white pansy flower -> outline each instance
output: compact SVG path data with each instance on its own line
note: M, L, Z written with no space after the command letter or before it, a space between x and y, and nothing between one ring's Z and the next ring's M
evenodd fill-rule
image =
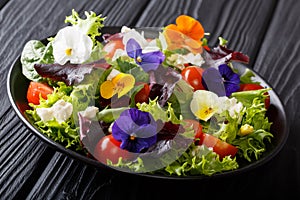
M193 64L191 65L202 66L205 62L201 54L197 54L189 53L184 55L180 54L173 54L167 58L168 63L182 70L185 68L184 64L189 63Z
M237 101L237 99L233 97L234 98L229 98L225 96L223 97L219 97L219 100L222 106L219 109L218 113L220 114L226 110L228 111L230 116L233 118L237 118L241 117L239 115L243 109L244 107L242 103Z
M55 61L56 62L62 65L69 61L74 64L79 64L85 62L90 57L92 50L93 46L93 42L90 37L83 33L77 28L72 26L68 26L64 28L60 30L59 30L53 41L53 53Z
M134 29L131 29L126 31L123 36L123 44L125 45L125 49L126 49L126 45L129 40L132 39L133 39L138 42L142 49L142 53L146 53L151 52L158 51L160 50L156 43L156 40L152 40L150 41L146 40L144 36L144 32L139 33L139 32Z
M167 49L168 46L167 43L165 36L160 32L159 35L159 40L161 44L162 49L163 51Z
M122 26L121 31L121 33L126 33L132 30L132 29L126 26Z
M198 90L193 93L193 97L191 101L190 106L192 113L198 118L205 121L209 120L213 115L219 111L220 104L219 99L219 98L215 93L205 90Z
M118 60L117 59L120 57L127 56L126 48L127 42L131 39L133 39L138 42L142 49L142 53L146 53L158 51L160 50L156 43L156 40L152 40L150 41L146 40L144 36L144 32L139 33L139 32L134 29L129 28L125 26L124 25L121 29L121 33L123 34L123 38L122 41L124 45L124 50L120 49L117 49L115 52L113 58L112 56L112 61Z

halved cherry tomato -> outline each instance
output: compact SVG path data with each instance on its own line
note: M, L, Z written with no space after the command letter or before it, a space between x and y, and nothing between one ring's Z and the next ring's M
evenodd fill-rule
M148 103L149 99L150 89L149 85L146 83L137 83L137 85L142 84L144 84L144 86L135 96L135 103L141 103L145 102Z
M195 135L195 143L198 144L199 144L200 141L203 137L202 126L199 121L192 119L184 119L184 121L186 124L184 128L187 128L192 127L194 131Z
M123 38L117 38L119 39L114 39L109 41L108 43L104 45L103 50L108 53L104 56L107 58L112 58L114 55L116 50L119 49L124 49L124 45L122 39Z
M199 90L205 90L205 89L202 83L202 74L204 70L202 68L195 66L187 66L189 67L184 68L181 73L183 79L188 83L194 88L194 91Z
M38 105L40 102L40 94L43 99L47 99L47 95L53 93L54 89L50 86L48 84L39 82L35 82L31 81L27 90L27 97L28 103L32 103L36 105Z
M208 147L212 147L214 152L218 154L221 160L223 157L228 156L234 157L236 154L238 150L238 148L226 142L221 140L218 138L214 136L209 134L203 133L199 143L200 145L202 144Z
M111 133L110 135L109 135L105 136L99 140L94 150L94 154L93 155L96 159L105 164L107 163L107 160L109 160L114 164L116 164L121 156L123 160L127 160L129 158L130 152L127 151L120 148L121 142L114 139Z
M244 91L255 90L264 89L264 87L258 84L252 83L248 83L244 84L240 84L240 88L239 91ZM268 109L270 105L270 97L267 91L265 94L266 95L268 95L266 99L265 100L265 108Z

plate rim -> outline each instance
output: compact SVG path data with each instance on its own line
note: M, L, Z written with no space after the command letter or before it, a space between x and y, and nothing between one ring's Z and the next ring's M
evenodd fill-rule
M237 169L214 174L210 176L205 175L185 176L170 176L155 174L144 173L128 172L124 172L121 170L117 170L112 167L107 166L96 160L90 158L70 149L66 148L62 145L52 140L45 135L40 132L29 122L21 112L18 107L14 99L13 95L11 91L12 85L12 74L16 67L19 61L21 67L21 63L20 61L21 55L19 55L13 62L10 67L7 76L6 88L9 99L14 111L25 126L39 138L43 142L52 148L52 149L72 158L93 166L100 170L104 170L108 172L117 172L123 174L129 174L142 176L150 178L166 179L177 180L195 180L217 178L222 177L226 177L232 174L240 174L259 167L265 164L274 158L282 149L286 142L289 135L289 123L287 119L286 110L284 105L278 94L269 83L257 72L253 69L248 67L244 64L240 63L234 63L240 65L244 68L251 70L259 80L260 80L267 86L273 89L269 93L276 97L277 104L276 105L277 108L281 113L285 123L283 130L283 136L278 145L266 156L258 160L253 162L246 166ZM139 29L143 31L149 30L153 31L157 31L162 27L132 27ZM120 30L122 26L106 26L102 30L107 30L111 29ZM20 70L22 76L22 69L18 69ZM28 82L30 81L25 77Z

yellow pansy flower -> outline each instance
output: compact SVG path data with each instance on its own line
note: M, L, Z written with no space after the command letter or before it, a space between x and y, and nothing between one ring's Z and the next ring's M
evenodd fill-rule
M130 74L123 73L116 71L118 70L113 70L111 74L109 75L113 74L114 75L112 78L109 76L108 80L107 80L101 84L100 89L100 93L103 98L108 99L109 99L116 94L118 95L118 99L119 98L126 94L134 87L135 83L135 78Z

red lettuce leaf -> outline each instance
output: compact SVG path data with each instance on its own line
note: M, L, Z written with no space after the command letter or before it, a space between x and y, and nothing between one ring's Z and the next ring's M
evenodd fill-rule
M229 63L227 62L232 61L239 62L247 64L249 63L249 57L241 52L239 52L231 50L224 46L219 45L219 46L216 47L211 49L205 49L204 47L204 56L206 61L206 65L212 66L213 67L217 67L222 64Z
M95 70L100 68L105 69L107 69L111 66L103 59L100 60L95 62L84 64L74 64L68 63L64 65L56 64L58 63L50 64L35 64L34 67L36 71L41 77L45 78L49 78L56 81L61 81L65 82L68 86L80 83L84 80L85 75L90 74Z

